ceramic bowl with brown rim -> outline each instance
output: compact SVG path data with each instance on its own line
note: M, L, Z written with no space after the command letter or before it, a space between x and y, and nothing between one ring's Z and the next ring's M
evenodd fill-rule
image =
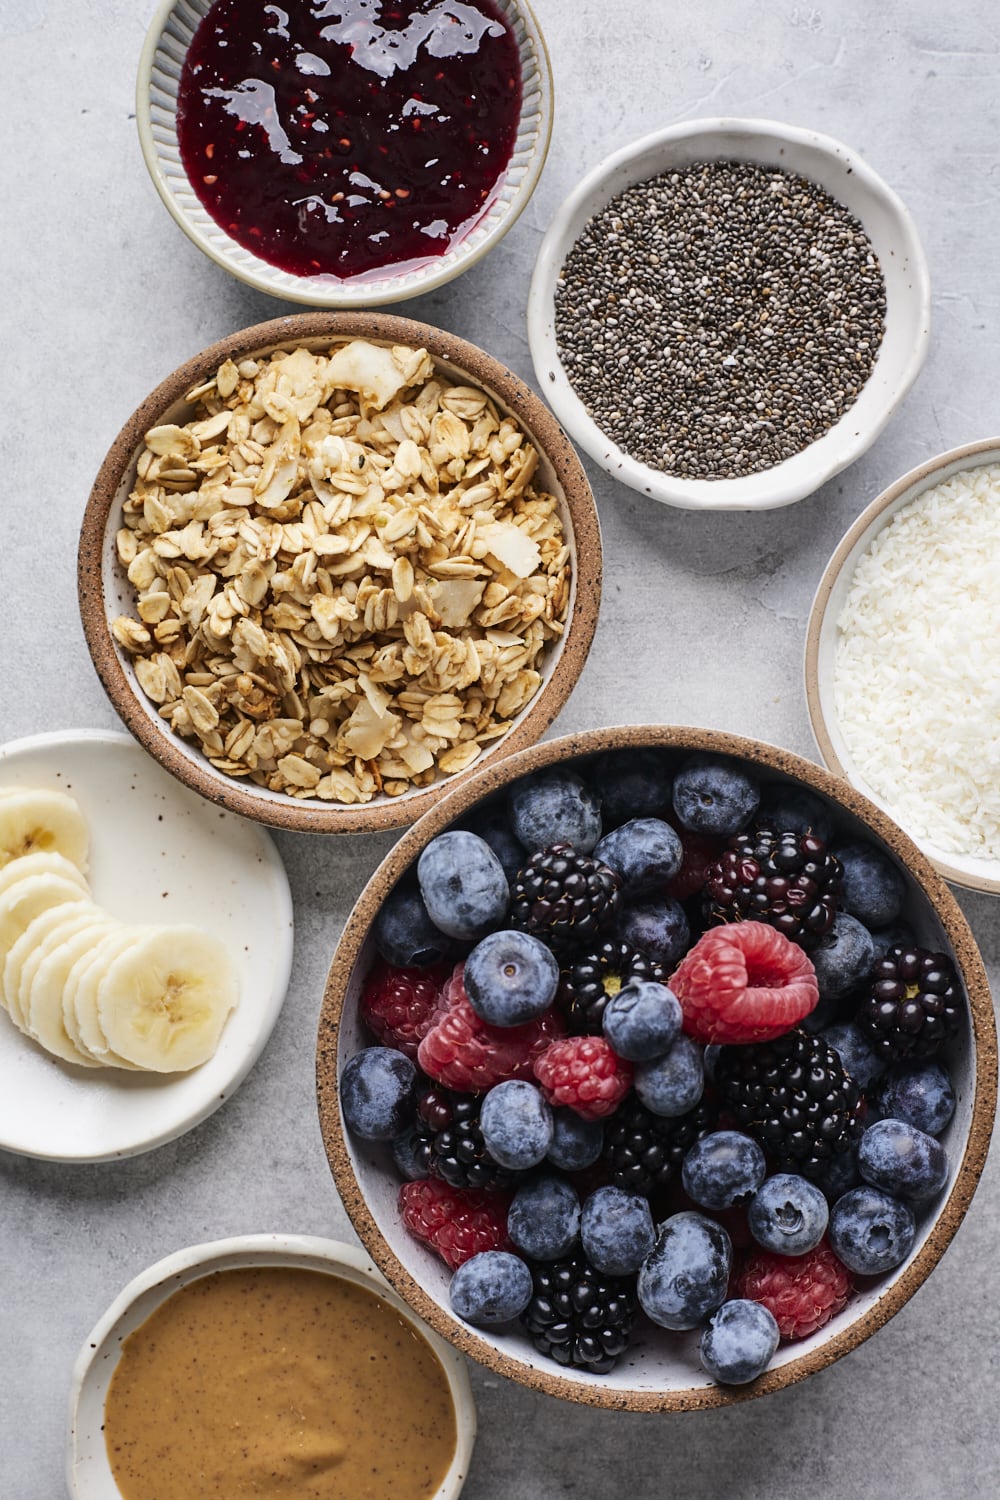
M881 811L839 779L810 762L768 744L704 729L641 726L595 730L546 742L483 770L440 804L401 839L373 876L348 920L329 973L318 1035L317 1080L321 1128L334 1179L355 1227L376 1264L404 1299L438 1332L482 1364L535 1390L597 1406L636 1410L691 1410L722 1405L778 1390L828 1366L879 1330L910 1298L934 1268L956 1232L976 1188L988 1147L996 1104L996 1029L985 971L971 932L948 888L914 844ZM951 1167L941 1197L920 1213L912 1251L898 1268L875 1280L862 1280L842 1311L811 1337L781 1345L770 1367L749 1386L724 1387L713 1384L699 1364L698 1331L670 1334L639 1317L632 1345L607 1375L558 1366L537 1352L517 1324L486 1330L462 1321L450 1307L448 1267L403 1227L397 1203L401 1181L388 1146L353 1138L344 1125L337 1084L347 1060L371 1042L358 1013L361 992L377 956L372 926L384 901L435 835L505 804L511 785L524 775L557 766L595 777L595 757L611 750L630 752L655 748L666 758L668 775L692 751L735 758L766 792L805 789L824 801L839 837L862 836L884 851L903 873L906 889L904 915L921 944L951 955L969 998L961 1030L944 1055L957 1095L956 1113L943 1137Z
M97 672L119 716L148 752L180 780L224 808L274 826L310 832L364 832L410 824L469 774L464 767L445 775L435 766L409 783L355 802L325 800L310 794L297 796L214 765L196 740L177 733L137 680L134 655L123 649L110 628L118 617L136 615L136 591L120 558L116 539L123 522L123 506L134 489L146 433L155 428L171 430L191 419L190 392L212 378L220 366L299 349L321 354L359 339L378 346L427 349L436 376L483 394L501 419L511 418L539 457L531 482L537 492L554 496L567 558L569 589L563 630L546 641L534 669L540 680L529 700L495 722L508 726L481 740L480 765L536 741L556 716L574 687L589 650L598 617L602 567L600 530L592 493L581 463L550 412L524 383L488 354L456 336L421 323L377 313L313 313L273 320L223 339L182 365L145 399L116 438L98 474L84 515L78 559L78 591L85 635ZM260 682L261 691L272 691L277 703L263 716L241 698L251 725L289 712L278 683ZM497 654L515 645L516 621L508 630L489 630L489 650ZM354 650L383 646L390 637L380 631L376 614L371 635L353 643ZM278 565L289 568L294 558L278 553ZM440 687L430 687L422 697L441 693Z
M1000 559L995 517L1000 482L1000 439L992 438L960 446L928 460L893 483L862 512L838 544L820 581L809 616L805 655L806 698L814 736L824 762L902 825L946 880L984 893L1000 894L1000 807L996 771L996 687L990 685L996 651L996 580Z

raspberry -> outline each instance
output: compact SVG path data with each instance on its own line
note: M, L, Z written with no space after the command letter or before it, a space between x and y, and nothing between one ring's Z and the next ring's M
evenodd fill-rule
M814 1009L819 997L813 964L800 947L766 924L749 921L711 929L687 952L668 983L682 1005L685 1032L702 1043L745 1043L769 1040L792 1028Z
M396 967L379 960L369 974L360 1001L361 1016L368 1029L382 1045L398 1049L416 1062L419 1043L430 1027L438 1009L440 993L449 973L448 967L439 965L428 968Z
M463 982L464 964L459 963L441 993L441 1005L418 1049L418 1064L429 1077L451 1089L462 1092L485 1092L497 1083L513 1079L533 1081L533 1062L551 1042L565 1034L563 1018L552 1008L533 1021L514 1027L497 1027L484 1022L472 1009Z
M717 838L711 838L682 828L678 830L683 849L683 860L680 870L664 887L665 893L677 900L684 901L703 890L710 866L717 860L725 846L724 841Z
M534 1072L543 1089L544 1096L551 1105L570 1107L585 1119L600 1119L613 1114L631 1087L633 1070L630 1063L618 1057L604 1038L581 1036L553 1042L535 1061Z
M428 1178L406 1183L399 1190L399 1203L403 1222L412 1236L431 1247L453 1271L475 1255L487 1250L511 1250L506 1227L511 1196L471 1189L456 1189L439 1180Z
M761 1250L749 1256L736 1276L730 1290L730 1296L758 1302L768 1308L776 1319L782 1339L793 1340L805 1337L821 1328L845 1306L853 1287L851 1274L824 1240L813 1250L801 1256L784 1256Z

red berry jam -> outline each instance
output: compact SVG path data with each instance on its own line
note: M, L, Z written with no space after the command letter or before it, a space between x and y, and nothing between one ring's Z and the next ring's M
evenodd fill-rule
M520 60L516 40L493 0L285 0L284 6L259 0L215 0L188 48L178 93L177 130L183 165L205 209L237 242L286 272L304 276L358 277L421 264L446 252L481 219L495 197L515 145L521 104Z

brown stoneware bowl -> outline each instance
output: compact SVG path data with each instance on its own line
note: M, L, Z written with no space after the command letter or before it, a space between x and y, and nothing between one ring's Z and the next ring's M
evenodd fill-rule
M84 515L78 558L78 585L83 627L94 665L116 711L144 748L174 775L217 805L272 826L311 832L365 832L411 824L449 790L468 779L469 771L458 771L392 797L380 791L370 801L344 804L273 791L215 768L196 744L177 735L138 686L131 658L117 643L110 628L117 616L134 613L136 595L116 550L116 535L122 524L122 507L134 487L145 434L150 428L188 421L192 412L184 397L228 360L239 361L301 347L317 353L359 337L377 344L428 349L436 370L453 382L478 387L495 403L502 417L510 414L540 453L534 484L556 496L571 563L572 579L564 634L546 647L539 666L541 685L503 734L486 744L477 765L485 765L534 742L555 718L573 688L587 656L598 618L602 568L600 529L591 489L579 459L551 413L526 385L488 354L454 335L414 321L382 314L323 312L281 318L255 326L217 342L177 369L145 399L118 435L100 469Z
M988 1149L996 1102L997 1038L992 1004L983 964L968 926L949 889L917 847L884 813L840 779L800 757L761 742L699 728L642 726L595 730L546 742L486 767L441 802L399 841L368 883L348 921L330 969L318 1032L317 1077L321 1129L334 1180L364 1246L392 1285L425 1321L462 1351L493 1370L547 1394L612 1409L685 1411L724 1405L778 1390L826 1367L878 1331L905 1304L933 1270L958 1229L978 1183ZM584 770L599 752L639 747L660 747L674 765L694 750L738 758L764 786L806 788L826 801L839 838L861 837L874 843L902 869L907 890L903 914L920 944L951 955L969 997L966 1019L943 1055L958 1099L955 1114L942 1139L949 1157L949 1178L938 1199L917 1211L917 1232L911 1252L899 1267L878 1278L862 1278L843 1311L806 1339L781 1345L770 1367L748 1386L714 1385L699 1365L698 1332L668 1333L639 1317L634 1342L608 1375L561 1368L538 1353L517 1325L481 1330L458 1318L449 1305L447 1266L403 1228L398 1208L400 1180L387 1145L353 1139L343 1124L337 1083L347 1059L371 1041L359 1017L359 993L376 956L372 925L386 895L407 872L430 840L492 799L501 803L514 780L554 764Z

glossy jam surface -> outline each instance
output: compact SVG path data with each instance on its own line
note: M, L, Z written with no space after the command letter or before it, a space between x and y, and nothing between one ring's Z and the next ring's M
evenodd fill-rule
M516 40L492 0L285 0L285 6L257 0L215 0L188 48L178 94L177 131L183 165L205 209L238 243L288 273L346 279L419 265L446 252L480 220L495 197L516 142L521 102L520 60Z
M337 1276L295 1268L261 1267L216 1272L187 1284L166 1300L125 1341L105 1401L105 1441L114 1480L124 1500L277 1500L428 1500L438 1489L455 1455L457 1434L447 1376L430 1346L396 1311L367 1290Z

